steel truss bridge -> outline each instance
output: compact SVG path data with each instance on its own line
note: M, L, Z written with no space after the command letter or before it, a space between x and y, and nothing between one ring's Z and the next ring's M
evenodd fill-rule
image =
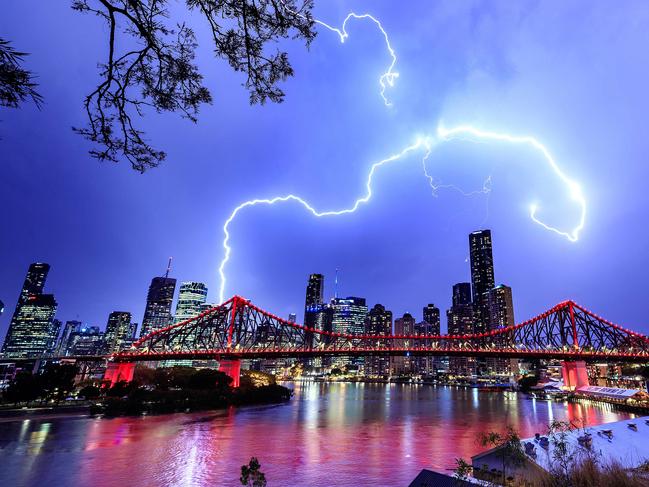
M401 355L421 356L425 355L509 358L550 359L571 361L649 362L649 337L612 323L572 301L564 301L545 312L517 325L483 333L463 335L389 335L383 336L329 332L311 328L285 320L256 306L251 301L235 295L227 301L191 319L156 331L138 340L131 349L111 356L115 363L188 359L230 361L245 359L267 359L299 357Z

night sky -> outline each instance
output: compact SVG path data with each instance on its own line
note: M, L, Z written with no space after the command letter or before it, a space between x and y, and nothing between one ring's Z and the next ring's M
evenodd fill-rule
M348 42L341 44L337 35L322 28L308 52L300 42L283 42L297 74L284 84L286 102L251 107L240 75L212 56L208 32L200 17L185 14L179 1L173 8L196 29L199 39L198 59L215 102L203 108L197 126L175 115L148 114L141 124L153 145L169 153L164 165L140 175L124 164L101 164L88 156L89 144L70 130L85 123L81 100L97 85L97 63L106 56L106 28L97 18L72 12L67 1L7 0L0 15L0 36L12 40L17 49L30 52L26 66L37 74L45 104L40 111L32 105L0 112L0 298L8 308L0 319L0 334L3 339L29 263L40 260L52 264L46 290L55 294L61 320L77 319L103 327L111 310L129 310L140 323L150 278L164 273L168 257L173 256L173 278L207 282L210 301L217 301L224 222L234 207L246 200L294 193L307 199L319 210L346 208L363 194L370 164L402 150L420 135L434 132L440 120L447 126L469 123L485 130L535 136L549 148L564 171L580 184L588 203L585 227L576 244L530 221L528 203L538 200L549 224L568 231L578 223L578 209L538 153L525 146L465 141L448 142L431 153L427 169L441 182L474 192L491 175L493 192L465 197L453 189L441 189L433 196L421 169L421 151L376 172L373 199L352 215L317 219L293 203L245 209L231 225L232 258L228 264L226 295L238 294L281 316L296 311L301 322L308 273L326 274L326 297L332 297L335 268L340 268L339 294L367 297L369 307L379 301L398 316L408 310L420 318L422 306L431 301L444 311L450 304L452 283L469 280L468 233L479 228L492 228L496 282L512 286L517 322L569 298L626 327L649 333L646 313L649 230L647 226L649 154L646 117L649 112L649 6L646 1L467 1L369 2L316 1L315 17L339 26L349 10L371 13L381 20L398 55L398 81L386 93L394 105L387 108L380 97L378 79L390 61L379 31L370 23L350 21Z

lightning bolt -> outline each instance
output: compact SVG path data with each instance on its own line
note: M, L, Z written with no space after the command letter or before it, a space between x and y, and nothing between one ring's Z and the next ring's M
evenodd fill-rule
M360 20L367 19L375 24L380 31L384 38L387 49L391 57L391 62L387 70L379 77L379 83L381 87L380 94L383 99L385 106L392 106L392 104L385 95L387 87L393 87L396 80L399 76L399 73L394 71L397 60L396 52L392 47L387 33L379 20L369 14L357 14L352 12L347 15L342 24L341 28L337 28L317 19L313 19L315 23L321 25L329 30L338 34L341 43L344 43L349 36L347 29L347 22L351 19L356 19Z
M428 172L426 163L434 147L441 143L457 139L480 141L488 141L528 146L538 151L555 174L567 186L569 196L580 206L581 214L578 224L570 231L561 230L546 223L537 217L539 206L535 203L529 204L530 219L544 228L566 238L572 242L576 242L585 224L586 202L579 184L567 176L559 166L549 151L542 143L532 136L521 136L487 131L468 125L460 125L449 129L440 123L435 134L417 138L416 142L406 147L401 151L371 165L365 185L365 194L357 199L350 207L334 210L319 210L302 197L292 194L268 198L248 200L236 206L223 225L224 238L222 244L224 252L219 268L220 283L219 294L219 302L224 303L225 289L227 282L225 268L230 259L232 251L230 244L230 226L242 210L261 205L272 206L278 203L296 202L315 217L340 216L356 212L360 206L369 202L373 195L372 184L375 173L381 167L401 160L405 156L423 148L424 154L422 160L423 169L434 196L439 188L455 189L465 196L480 194L489 194L491 190L491 175L486 179L481 190L466 192L453 185L436 185L432 176ZM374 23L383 35L387 49L392 60L387 70L379 77L380 94L386 106L392 105L385 94L388 87L393 87L399 73L394 70L397 60L396 52L392 47L387 33L379 20L368 14L353 13L348 14L339 29L317 19L312 19L316 23L337 34L343 44L348 37L347 24L350 19L368 20Z

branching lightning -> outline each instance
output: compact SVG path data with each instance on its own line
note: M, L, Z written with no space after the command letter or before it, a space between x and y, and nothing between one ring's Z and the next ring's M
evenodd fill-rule
M407 146L399 152L372 164L369 170L365 186L365 194L354 201L351 206L335 210L318 210L302 197L292 194L268 198L248 200L236 206L223 225L224 238L223 244L224 255L219 267L220 282L219 301L224 302L226 279L225 269L233 251L230 245L230 225L243 209L260 205L272 206L277 203L294 202L300 205L315 217L339 216L356 212L360 206L369 202L373 195L372 186L374 175L380 167L402 160L408 155L419 150L423 150L422 164L425 175L435 197L438 189L447 188L455 190L466 196L481 194L489 194L491 190L491 175L486 179L481 190L466 192L454 185L446 184L436 184L434 179L427 169L427 161L434 148L441 143L457 139L495 142L529 146L539 152L557 177L564 183L572 200L578 204L581 212L578 225L569 231L563 231L544 222L538 217L539 206L535 203L529 204L530 218L544 228L564 237L573 242L578 240L579 234L585 224L586 202L579 184L568 177L558 165L548 149L533 136L520 136L483 130L469 125L463 125L447 128L440 124L435 134L417 138L416 142ZM388 87L392 87L399 75L394 69L397 61L396 53L392 47L388 36L381 23L371 15L350 13L345 19L341 27L337 28L316 19L313 21L331 31L337 33L342 44L348 38L347 23L350 19L367 19L376 25L384 37L386 46L392 60L387 70L379 77L380 94L386 106L392 106L385 94Z
M386 106L391 106L392 104L386 97L385 92L388 86L392 88L400 73L393 71L397 61L396 53L392 47L387 33L379 20L369 14L357 14L352 12L348 14L340 28L335 28L328 24L317 19L314 19L315 23L319 24L333 32L337 33L342 44L349 36L347 29L347 22L351 19L368 19L375 24L380 31L384 38L387 49L391 57L391 63L386 72L380 76L379 81L381 87L380 94Z

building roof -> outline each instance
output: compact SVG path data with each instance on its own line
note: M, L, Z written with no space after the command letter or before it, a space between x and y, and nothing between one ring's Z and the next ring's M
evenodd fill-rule
M580 393L589 395L602 396L613 398L626 399L634 396L640 391L637 389L625 389L609 387L592 386L583 386L577 389L577 392Z
M615 462L627 468L634 468L649 459L649 416L603 424L596 426L577 429L567 432L566 440L570 450L584 456L594 453L599 457L599 461L605 464ZM540 441L535 438L520 440L525 451L525 443L532 443L535 455L527 455L529 459L548 471L552 464L552 456L554 447L551 440L546 448L542 447ZM590 436L591 445L589 449L580 442L580 438L584 439L586 435Z
M455 487L470 486L475 487L476 482L472 482L458 479L452 476L437 472L425 469L422 469L421 471L409 485L409 487Z

